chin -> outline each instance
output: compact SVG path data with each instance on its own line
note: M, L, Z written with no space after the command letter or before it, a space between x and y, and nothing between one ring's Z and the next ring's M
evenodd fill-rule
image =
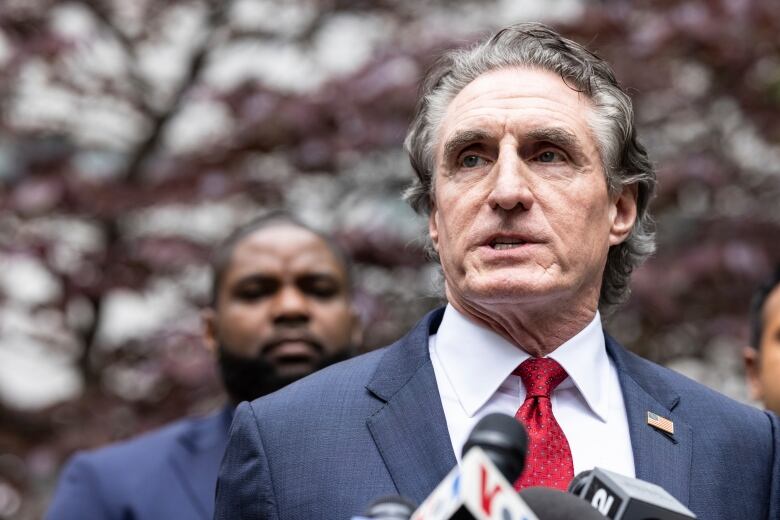
M538 278L529 280L527 276L509 277L503 275L499 277L483 276L469 284L463 294L469 300L488 303L519 303L525 301L533 301L557 292L560 288L547 284L542 284Z

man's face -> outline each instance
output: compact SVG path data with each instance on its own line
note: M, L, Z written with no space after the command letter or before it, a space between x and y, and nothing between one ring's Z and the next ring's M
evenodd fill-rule
M609 246L622 242L631 230L636 214L635 193L630 189L610 198L595 139L587 122L592 110L589 99L566 86L559 76L549 72L515 68L485 73L463 89L450 104L437 133L434 203L429 223L430 235L442 261L448 299L457 306L477 306L501 303L538 303L584 297L596 304Z
M780 286L776 286L764 303L763 312L763 330L758 352L746 346L745 354L748 380L752 396L757 401L762 401L767 409L780 414Z
M222 349L229 357L266 362L272 367L275 377L288 381L304 376L321 366L325 360L339 355L358 342L360 337L359 321L352 309L344 266L322 238L305 229L286 223L263 228L247 236L236 245L231 259L224 273L215 308L206 313L206 341L215 349Z

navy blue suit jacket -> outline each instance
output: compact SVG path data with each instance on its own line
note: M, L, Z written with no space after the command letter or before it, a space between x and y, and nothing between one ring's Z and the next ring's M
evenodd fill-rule
M232 410L227 408L204 418L181 420L159 430L91 452L76 454L63 470L54 498L46 517L49 520L146 520L211 519L213 515L214 494L219 465L225 449Z
M399 494L420 503L456 463L428 351L428 336L436 330L443 314L440 309L426 316L407 336L388 347L333 366L250 404L244 402L236 411L217 486L215 519L270 520L346 519L363 511L370 501L381 496ZM780 518L780 426L775 416L737 403L693 381L626 351L609 337L606 348L616 365L626 406L637 477L660 485L695 512L700 520L776 520ZM672 419L676 431L671 437L647 425L647 411Z

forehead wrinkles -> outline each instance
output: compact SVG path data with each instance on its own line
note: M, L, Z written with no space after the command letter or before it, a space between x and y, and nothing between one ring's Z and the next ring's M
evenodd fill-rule
M585 131L592 138L589 118L594 109L591 99L573 90L555 76L549 77L544 72L520 69L510 69L484 74L468 85L448 104L437 127L436 149L440 151L442 142L453 133L463 129L491 127L506 132L518 125L524 126L537 125L550 126L551 122L557 121L575 130ZM529 74L529 81L511 81L505 77L509 74ZM492 76L497 81L488 83L487 76Z
M555 75L545 71L510 69L487 73L468 85L450 102L438 126L434 147L435 155L434 168L438 167L452 147L465 135L473 134L474 141L489 140L503 141L506 135L516 136L520 139L544 140L543 136L558 129L574 137L575 148L603 166L603 151L591 121L598 115L592 100L586 95L572 89ZM515 73L530 75L529 81L519 81L516 74L514 78L498 77L485 80L483 76L495 74L500 76Z

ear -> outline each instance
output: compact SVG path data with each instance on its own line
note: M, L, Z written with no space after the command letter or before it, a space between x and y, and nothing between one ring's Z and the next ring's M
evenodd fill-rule
M201 319L203 338L203 342L206 347L212 354L216 355L218 350L218 338L216 318L216 313L214 309L210 307L201 310Z
M432 200L431 207L428 224L429 234L434 248L438 253L438 214L437 209L434 202Z
M634 226L637 215L637 184L632 184L624 187L621 192L612 201L610 209L610 229L609 242L610 246L619 244L626 240Z
M764 394L760 376L760 355L757 350L746 345L742 350L742 354L745 367L747 385L751 399L758 401L763 401Z

